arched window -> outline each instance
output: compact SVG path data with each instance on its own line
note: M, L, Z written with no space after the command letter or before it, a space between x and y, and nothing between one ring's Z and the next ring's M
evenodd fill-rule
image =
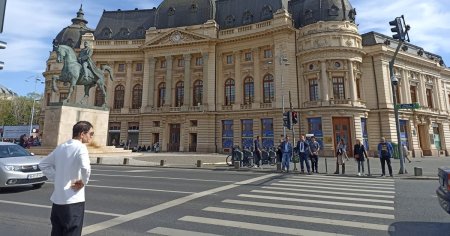
M271 19L273 15L273 11L271 6L269 5L265 5L262 10L261 15L261 19L263 20L267 20Z
M158 107L160 107L164 106L165 102L166 86L167 85L163 82L159 84L158 89Z
M246 10L248 11L245 11L243 15L242 22L243 25L252 24L253 22L253 15L250 11Z
M119 85L117 86L116 86L114 94L114 109L120 109L124 107L124 95L125 89L123 85Z
M177 107L181 107L183 105L184 95L184 83L185 82L181 81L176 84L175 99L175 106Z
M140 84L136 84L133 89L132 100L132 109L140 109L142 104L142 86Z
M254 82L253 78L249 77L247 77L244 81L244 104L251 104L254 100Z
M234 26L235 21L235 17L232 15L230 15L226 17L225 22L225 26L228 28L230 28Z
M112 36L112 32L110 28L106 27L104 28L103 28L101 32L102 38L105 38L110 39Z
M274 99L275 95L274 94L274 80L272 75L271 74L267 74L263 79L263 99L264 103L271 103Z
M105 101L105 97L99 86L96 87L95 95L95 99L94 106L101 106L103 105Z
M199 104L201 105L202 104L203 92L203 82L202 80L198 80L194 82L193 100L193 105L196 106Z
M225 105L229 106L233 104L234 104L235 100L235 82L234 80L230 78L231 79L226 80L225 85Z

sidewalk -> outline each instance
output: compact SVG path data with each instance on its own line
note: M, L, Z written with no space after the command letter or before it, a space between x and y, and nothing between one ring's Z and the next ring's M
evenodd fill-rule
M101 156L101 164L112 165L122 165L124 162L124 158L128 158L128 165L137 166L160 166L161 160L165 161L165 167L193 168L197 168L197 161L202 160L202 168L215 169L234 170L234 167L228 167L225 162L227 155L223 154L211 153L204 154L196 153L145 153L132 153L132 155L114 154ZM426 157L424 158L412 158L411 164L406 161L405 166L408 173L401 175L398 174L400 163L399 159L391 159L394 177L399 178L433 179L437 179L438 168L442 166L450 166L450 157ZM336 159L333 157L319 157L319 173L326 174L334 174L336 166ZM378 158L370 158L370 172L373 177L379 177L381 174L381 165ZM357 163L351 158L346 163L346 176L353 176L357 175ZM265 165L259 169L251 168L251 169L244 167L239 170L243 171L248 170L261 172L271 172L276 171L276 166ZM423 177L418 177L414 176L414 167L422 167ZM97 163L97 157L95 154L91 156L91 163ZM367 165L367 161L365 164L365 173L368 174ZM295 168L292 162L289 169L293 170ZM300 165L296 164L297 169L300 171ZM386 174L388 174L387 166L386 168Z

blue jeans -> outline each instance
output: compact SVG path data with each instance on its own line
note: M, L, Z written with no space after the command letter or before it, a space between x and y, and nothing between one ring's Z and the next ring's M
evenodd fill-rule
M282 156L282 168L283 170L286 166L286 170L289 170L289 166L291 155L290 153L283 153Z
M302 152L304 153L299 153L300 165L302 173L305 169L304 168L304 163L306 164L306 168L307 172L310 172L310 166L308 158L306 154L306 153Z

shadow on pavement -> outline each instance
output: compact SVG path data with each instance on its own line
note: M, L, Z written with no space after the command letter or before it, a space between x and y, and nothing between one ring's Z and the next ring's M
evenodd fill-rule
M437 235L435 236L442 235L450 235L450 223L438 222L421 222L407 221L405 222L397 222L390 225L391 228L395 229L395 231L389 232L389 235L394 236L414 236Z

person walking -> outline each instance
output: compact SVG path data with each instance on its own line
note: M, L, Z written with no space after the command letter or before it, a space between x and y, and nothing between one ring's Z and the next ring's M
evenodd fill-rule
M289 140L289 137L287 136L286 135L285 139L280 146L281 146L282 156L282 171L286 171L288 174L289 170L289 165L291 158L293 149L292 145Z
M411 162L411 161L409 157L409 152L408 148L406 144L406 142L402 142L402 146L403 150L402 151L404 159L407 159L410 164Z
M85 187L89 180L91 169L88 150L85 144L91 143L94 132L92 124L86 121L80 121L73 126L73 130L72 139L58 146L45 158L38 165L48 179L53 182L54 189L50 199L53 203L50 218L52 226L51 236L77 236L81 235L83 224L85 205Z
M319 143L317 142L315 136L311 137L311 140L309 144L309 153L311 161L312 172L314 173L318 173L318 162L320 147Z
M256 166L259 167L260 167L261 157L261 145L260 136L257 136L255 140L254 141L254 148L255 158Z
M342 165L342 174L345 174L345 161L348 160L347 151L347 147L344 141L345 140L341 138L337 146L336 158L336 170L334 174L339 174L339 166Z
M388 167L390 177L393 177L391 164L391 160L393 152L393 148L391 143L386 141L385 137L382 137L380 142L378 145L378 155L380 159L382 171L382 177L385 176L385 168L386 162Z
M311 173L310 166L307 153L308 148L308 144L305 140L305 136L301 135L299 140L297 143L297 148L299 156L299 160L301 169L301 173L303 174L305 173L304 170L305 170L304 166L306 165L306 169L308 174L310 175Z
M358 176L364 176L364 162L367 157L368 160L367 150L366 152L365 146L361 143L360 139L356 139L356 143L354 146L354 157L356 162L357 160L358 168Z

